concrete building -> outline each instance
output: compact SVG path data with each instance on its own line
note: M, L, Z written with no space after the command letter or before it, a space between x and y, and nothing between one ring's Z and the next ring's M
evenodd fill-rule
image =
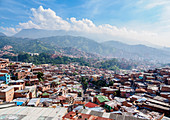
M0 81L4 81L7 85L9 83L10 79L10 75L6 73L0 73Z

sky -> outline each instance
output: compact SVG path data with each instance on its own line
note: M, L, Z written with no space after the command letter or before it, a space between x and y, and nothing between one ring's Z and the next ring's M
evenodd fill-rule
M15 34L23 29L29 29L33 28L40 29L55 30L78 31L86 34L92 34L100 38L104 41L109 40L117 40L122 41L126 43L131 42L135 44L141 43L146 44L152 44L161 46L170 47L170 0L0 0L0 31L10 36Z

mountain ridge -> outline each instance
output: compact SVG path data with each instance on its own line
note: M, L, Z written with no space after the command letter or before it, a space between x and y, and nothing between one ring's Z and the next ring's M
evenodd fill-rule
M22 38L26 38L37 39L46 37L59 36L71 35L72 36L80 36L84 37L97 41L97 42L110 41L109 39L113 40L113 36L106 37L107 35L96 33L83 32L79 31L71 30L65 31L67 30L54 30L38 29L33 28L31 29L23 29L14 35L13 36L13 37ZM136 41L136 40L120 38L115 36L114 39L116 39L116 41L119 41L130 45L143 44L151 47L158 48L162 48L161 46L155 45L149 42L144 40L142 41Z
M54 51L60 48L64 48L68 47L77 49L84 52L92 54L96 54L107 58L122 58L139 60L143 59L150 60L165 62L169 60L170 60L170 57L169 52L159 49L154 48L139 44L140 45L130 45L116 41L111 41L100 43L90 39L84 37L78 36L74 36L66 35L64 36L59 36L47 37L36 39L23 38L7 37L0 37L1 44L0 47L1 48L5 45L11 45L18 51L20 50L30 52L53 52L54 54Z

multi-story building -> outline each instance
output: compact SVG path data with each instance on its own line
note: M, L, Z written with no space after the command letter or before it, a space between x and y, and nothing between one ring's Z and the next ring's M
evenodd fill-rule
M6 73L0 73L0 81L4 81L7 85L9 83L10 79L10 75Z
M4 101L9 102L13 100L14 96L14 87L7 86L9 87L5 87L1 89L0 90L0 99Z

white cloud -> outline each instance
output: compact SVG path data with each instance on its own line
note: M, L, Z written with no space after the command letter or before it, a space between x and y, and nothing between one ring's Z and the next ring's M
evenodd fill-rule
M62 17L56 16L56 13L49 8L48 9L44 9L41 5L38 9L33 8L31 9L33 16L32 15L31 20L25 23L19 23L20 27L26 29L31 28L44 29L57 30L61 29L59 30L68 30L70 28L70 24L66 21L61 18Z
M155 7L160 6L166 5L170 3L170 1L166 0L150 0L150 4L147 4L146 7L147 9L151 9Z
M70 19L70 27L71 25L70 30L72 30L86 32L96 32L97 27L95 25L91 20L85 19L79 20L75 20L77 19L73 17L71 18Z
M1 27L1 28L4 32L5 34L10 36L14 34L15 34L21 30L20 28L15 28L17 29L10 27Z
M89 19L85 19L77 20L76 18L72 17L68 19L65 20L58 16L57 16L55 12L49 8L48 9L44 9L41 5L38 9L33 8L31 9L32 13L32 16L31 16L29 21L24 23L19 23L19 24L16 29L14 28L5 28L1 27L5 32L6 34L11 35L17 33L19 30L24 29L36 28L38 29L57 30L76 31L83 33L89 37L89 36L94 39L107 40L114 40L114 38L120 38L117 40L131 40L135 41L134 44L139 43L141 43L147 41L147 40L153 43L155 42L158 44L160 44L158 39L159 38L157 34L158 33L155 33L147 31L137 31L130 29L125 28L127 27L120 28L108 24L96 25L90 20ZM125 41L126 43L129 41Z

